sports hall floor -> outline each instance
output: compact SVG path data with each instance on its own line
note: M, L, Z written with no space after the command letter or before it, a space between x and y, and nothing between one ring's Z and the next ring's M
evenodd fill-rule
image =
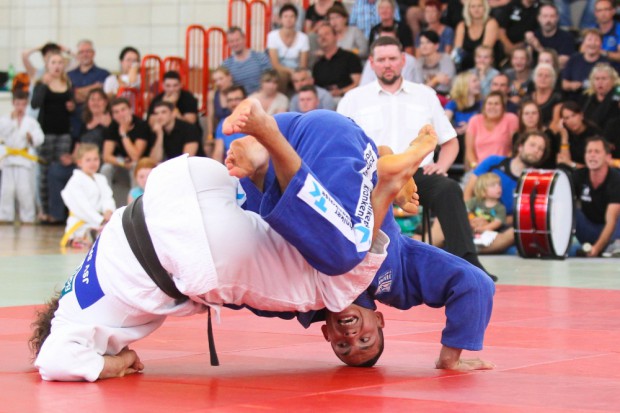
M382 307L386 317L386 352L377 366L371 369L344 368L331 353L317 326L306 331L294 322L258 318L245 311L224 311L221 324L215 326L215 336L221 367L210 367L206 337L206 318L169 319L155 334L133 346L147 366L142 374L94 383L43 383L31 366L26 342L34 309L66 280L85 252L60 253L57 246L62 227L0 226L0 412L172 413L297 411L302 412L526 412L535 413L620 412L620 259L525 260L517 257L483 257L486 267L501 278L497 285L494 313L487 333L485 350L475 355L497 363L494 371L455 374L433 369L444 319L443 310L420 307L404 312Z

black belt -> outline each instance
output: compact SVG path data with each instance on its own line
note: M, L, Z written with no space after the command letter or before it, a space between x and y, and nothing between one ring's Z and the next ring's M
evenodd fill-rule
M161 264L157 256L146 224L143 207L142 195L126 207L122 217L122 225L129 244L132 251L138 261L147 274L160 289L168 296L175 299L178 304L186 301L190 298L180 292L174 283L170 275ZM212 329L210 306L208 309L208 335L211 365L215 366L220 365L215 348Z

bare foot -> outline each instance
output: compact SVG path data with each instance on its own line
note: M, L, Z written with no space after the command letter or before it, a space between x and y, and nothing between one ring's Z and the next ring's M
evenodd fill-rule
M375 190L393 198L407 185L411 185L411 177L414 175L424 158L434 150L437 144L437 137L432 125L425 125L420 131L417 138L412 142L405 152L398 154L385 155L379 158L378 165L378 183Z
M474 359L459 359L454 363L446 363L439 360L436 361L436 368L441 369L464 372L476 370L490 370L496 367L494 363L480 359L479 357Z
M257 99L253 98L247 98L240 103L230 116L225 119L223 126L223 132L228 135L236 133L244 133L255 137L262 142L270 136L275 131L272 129L278 130L274 119L266 113Z
M269 165L269 154L264 146L259 143L253 136L247 136L233 141L225 159L225 163L230 175L239 178L249 177L259 188L262 187L262 179L265 175Z
M401 189L394 199L394 202L399 208L402 212L402 216L407 216L416 215L419 210L419 195L417 192L417 186L413 178L410 178L406 184Z

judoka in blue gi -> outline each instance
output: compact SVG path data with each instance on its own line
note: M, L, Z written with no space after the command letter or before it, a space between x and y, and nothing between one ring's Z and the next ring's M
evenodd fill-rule
M224 125L225 133L240 132L252 135L233 142L225 162L231 174L240 178L247 197L246 208L258 213L301 252L311 265L325 273L336 274L344 272L364 254L367 230L374 227L372 214L367 209L367 195L372 189L371 173L375 170L377 150L373 142L358 128L351 128L349 119L329 111L312 111L304 115L291 113L267 116L256 101L245 100ZM321 330L337 356L345 363L352 366L373 366L383 351L384 316L376 310L375 300L400 309L407 309L422 304L437 308L446 306L447 322L442 334L442 348L436 364L437 368L457 370L491 369L493 364L480 359L460 359L462 350L481 350L485 333L492 311L494 284L484 272L460 258L433 247L401 235L389 206L382 210L381 202L373 202L375 223L382 223L380 228L390 239L387 257L368 289L348 308L338 314L325 310L307 313L271 313L250 309L259 315L280 317L290 319L296 316L305 327L316 321L326 321ZM391 175L405 166L400 158L392 165L383 164L378 170ZM306 210L301 221L288 219L283 207ZM408 194L396 199L406 205L412 201ZM283 137L289 142L291 148L275 143ZM421 135L434 133L429 125L423 128ZM378 184L372 196L382 197ZM318 124L328 124L329 128L318 128Z

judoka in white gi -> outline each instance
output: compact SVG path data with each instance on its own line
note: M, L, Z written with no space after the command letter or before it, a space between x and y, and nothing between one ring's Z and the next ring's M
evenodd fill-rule
M69 215L66 225L65 232L61 241L61 246L71 245L77 247L86 245L90 246L105 223L107 223L116 207L112 191L105 176L97 172L100 165L99 148L93 144L81 144L77 150L76 157L76 162L78 166L74 171L66 186L61 192L62 199L69 210ZM92 237L90 231L95 232Z
M34 223L36 215L35 170L37 160L34 149L43 143L44 135L38 122L33 118L26 115L26 109L28 105L28 93L18 90L13 93L13 110L11 114L0 118L0 169L2 169L2 181L0 185L0 221L7 222L13 222L18 216L21 223ZM17 212L15 208L16 200L18 207Z
M35 363L43 379L67 381L82 380L94 381L100 378L114 377L141 370L142 366L134 352L125 348L131 343L146 336L159 327L168 315L185 316L206 311L207 304L217 311L223 303L244 304L268 310L306 310L323 308L342 309L355 299L368 285L385 257L386 238L380 236L362 263L349 273L341 276L326 276L313 269L298 252L254 213L246 212L237 205L237 199L243 200L243 193L237 193L238 181L229 176L224 166L213 160L181 156L156 167L149 177L143 200L145 217L158 258L163 266L172 276L177 288L192 299L179 304L162 292L147 275L131 251L121 223L122 208L116 211L93 246L81 267L66 283L52 325L51 333L43 343Z
M225 167L214 160L181 156L158 166L149 177L143 198L144 214L156 255L180 292L191 298L179 304L159 289L147 274L131 251L121 221L124 208L117 210L93 246L83 264L67 282L58 301L41 314L30 343L37 356L35 365L43 379L67 381L87 380L91 381L133 373L144 368L136 353L126 346L148 335L162 324L167 315L184 316L202 312L209 306L217 312L222 304L245 305L267 311L306 311L325 307L333 311L341 311L366 289L386 256L387 238L381 231L374 234L370 249L349 272L329 277L310 266L301 253L256 214L242 210L238 205L245 203L245 195L237 179L230 176ZM425 156L435 147L433 142L426 153L393 155L394 160L411 163L410 169L398 164L398 173L387 167L386 178L381 178L374 190L382 195L373 198L372 206L387 209ZM276 172L284 197L288 191L286 176L299 170L301 162L286 140L280 135L282 141L269 143L270 155L279 168ZM369 142L366 138L350 144L359 146L360 159L365 166L364 152ZM413 207L418 207L415 194L405 199ZM287 212L293 221L300 212L291 207ZM378 162L378 174L382 177L383 163ZM285 212L287 205L274 208ZM359 130L352 122L349 127ZM374 172L373 183L378 181Z

